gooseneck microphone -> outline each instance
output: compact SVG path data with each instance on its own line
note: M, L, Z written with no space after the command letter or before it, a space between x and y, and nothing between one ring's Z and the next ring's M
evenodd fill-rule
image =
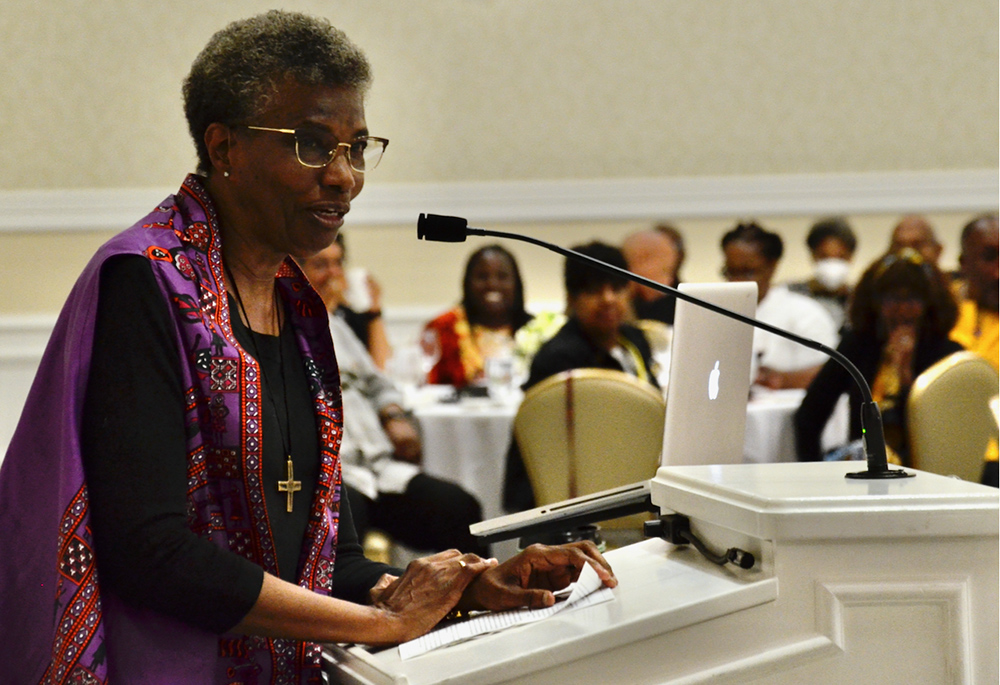
M823 353L835 360L846 369L862 393L861 421L863 441L868 470L845 474L849 479L882 479L911 477L915 475L904 470L888 468L881 415L877 404L872 397L870 387L857 367L839 351L816 341L802 337L785 330L737 313L586 255L526 235L469 227L465 218L421 213L418 219L417 230L418 239L443 242L464 242L469 235L503 238L530 243L627 279L770 333L774 334Z

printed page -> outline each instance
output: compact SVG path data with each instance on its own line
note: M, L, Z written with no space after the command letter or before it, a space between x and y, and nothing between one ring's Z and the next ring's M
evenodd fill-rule
M440 627L421 637L399 645L400 660L405 660L418 656L434 649L467 640L477 636L505 629L514 626L542 620L562 611L572 608L590 606L612 600L614 595L611 589L603 586L602 582L590 564L586 564L576 582L556 593L557 602L553 606L539 609L519 609L501 612L487 612L466 620Z

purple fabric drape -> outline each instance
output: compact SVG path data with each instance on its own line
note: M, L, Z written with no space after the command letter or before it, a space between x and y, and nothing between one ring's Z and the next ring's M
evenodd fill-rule
M75 285L53 331L0 472L0 662L10 682L147 682L152 683L311 682L318 676L319 646L292 641L207 633L161 615L127 606L111 593L101 591L90 528L86 483L81 459L80 426L92 347L101 265L118 253L146 255L176 324L180 368L186 388L189 435L186 458L189 482L188 521L191 531L274 572L274 545L263 498L261 470L260 369L237 343L230 328L218 220L201 178L189 175L178 194L169 197L147 217L100 248ZM321 464L300 564L299 585L320 593L329 593L335 555L340 491L339 448L342 424L339 380L324 305L291 260L287 260L276 276L281 296L290 304L291 320L307 370L316 416Z

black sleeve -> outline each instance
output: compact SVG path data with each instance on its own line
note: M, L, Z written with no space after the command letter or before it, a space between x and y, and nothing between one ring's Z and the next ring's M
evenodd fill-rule
M342 305L338 307L338 315L342 316L345 322L359 340L361 340L367 350L370 344L370 324L373 318L365 313L359 313L346 306Z
M842 365L833 359L829 359L810 384L802 401L794 416L794 425L797 456L800 461L819 461L822 457L821 436L841 395L846 391L853 390L854 384L849 373ZM839 351L850 359L854 356L853 338L846 332L838 347Z
M142 256L112 258L102 270L93 354L83 414L81 437L99 571L102 583L132 605L153 609L203 629L221 633L236 625L252 609L263 583L263 568L192 533L186 523L187 470L184 398L174 326L150 266Z
M595 365L593 358L585 343L561 331L541 346L533 358L530 367L528 379L522 387L526 390L547 378L556 374L573 369L590 367Z
M346 485L342 485L336 557L335 561L331 595L335 597L360 604L368 604L370 590L385 572L398 576L402 574L402 570L364 558L362 546L357 537L346 491Z
M517 512L531 509L536 506L534 492L516 438L512 437L506 458L503 493L503 507L508 512Z

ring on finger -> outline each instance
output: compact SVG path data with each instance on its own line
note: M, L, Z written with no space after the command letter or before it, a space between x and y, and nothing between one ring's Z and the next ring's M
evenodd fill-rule
M464 569L465 568L467 567L467 563L464 560L460 559L458 561L459 566Z

